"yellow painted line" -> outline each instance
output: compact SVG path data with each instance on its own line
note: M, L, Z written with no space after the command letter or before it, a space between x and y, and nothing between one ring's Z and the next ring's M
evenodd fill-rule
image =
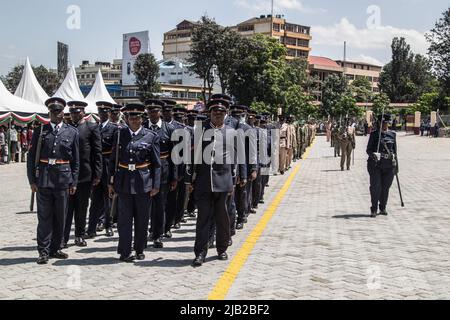
M290 187L294 179L300 170L302 163L299 163L296 167L285 183L256 226L247 238L245 242L233 259L227 269L218 281L213 289L208 296L208 300L224 300L232 286L240 271L246 262L254 247L264 231ZM304 154L304 159L307 159L314 144L314 142Z

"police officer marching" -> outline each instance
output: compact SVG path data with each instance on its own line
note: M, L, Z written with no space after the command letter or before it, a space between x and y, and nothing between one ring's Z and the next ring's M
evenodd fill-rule
M195 246L194 250L195 254L195 258L193 262L193 267L200 267L205 261L208 250L208 242L210 235L211 222L215 221L217 234L216 245L219 260L228 260L227 251L231 237L230 232L230 223L227 208L227 200L230 194L233 190L233 173L235 169L235 159L230 159L231 153L227 145L227 135L234 135L234 129L225 125L225 117L229 103L228 101L221 99L210 100L206 107L211 111L210 120L204 124L204 132L199 147L201 152L194 152L200 154L212 143L211 156L206 159L196 159L202 164L195 164L187 170L187 183L191 183L198 209ZM222 149L218 146L222 143Z
M154 248L163 248L162 238L165 233L166 221L166 208L168 192L176 189L177 185L177 168L172 161L171 157L173 146L171 139L173 133L175 129L174 126L163 120L161 113L164 108L168 108L166 104L162 101L157 99L150 99L146 101L146 109L150 120L144 126L159 137L160 145L161 174L160 191L155 197L152 202L151 225L151 238Z
M109 237L115 236L112 228L111 205L111 200L109 197L108 189L109 177L109 163L112 156L113 142L115 136L119 128L118 124L112 123L112 112L113 104L108 102L100 101L96 103L100 120L99 126L101 141L101 151L103 164L100 183L94 186L91 196L91 204L89 216L89 221L87 233L87 238L95 238L97 235L96 231L106 230L106 236ZM101 219L101 227L97 229L97 225Z
M128 126L119 129L114 140L110 165L110 178L109 191L111 198L114 194L118 194L118 226L119 238L118 253L121 261L130 263L136 260L145 260L144 250L147 244L148 229L152 198L159 194L161 174L161 165L158 135L142 126L142 116L145 111L144 104L130 104L123 108ZM134 222L134 248L136 255L132 255L132 240L133 220Z
M368 171L370 176L371 212L371 217L376 218L378 208L380 211L379 215L388 215L387 210L386 210L389 194L389 190L392 185L394 177L398 172L398 163L397 150L396 133L389 130L389 124L391 120L391 115L381 115L378 120L379 122L378 129L371 133L366 151L369 157L368 162Z
M84 239L86 230L86 220L89 200L93 186L97 186L101 181L103 161L102 156L102 149L100 131L97 124L85 121L85 110L87 103L79 101L72 101L67 103L71 116L71 122L73 127L75 127L79 134L80 169L76 194L70 196L64 234L63 248L67 248L73 219L75 219L75 245L82 247L88 246Z
M77 130L63 122L66 103L62 98L50 98L45 103L49 110L50 123L39 128L34 131L27 164L27 175L32 191L37 193L37 215L38 219L37 240L39 256L37 264L47 264L50 258L67 259L68 255L60 251L62 243L69 195L75 195L77 188L80 162L79 157L79 139Z

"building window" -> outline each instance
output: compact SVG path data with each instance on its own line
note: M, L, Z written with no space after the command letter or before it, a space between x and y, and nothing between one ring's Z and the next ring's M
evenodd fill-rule
M373 80L373 82L378 83L379 82L379 78L378 77L374 77Z
M238 28L238 32L243 32L254 31L254 25L242 25L244 26L239 26Z
M280 24L278 24L274 23L273 26L273 30L277 32L280 32Z

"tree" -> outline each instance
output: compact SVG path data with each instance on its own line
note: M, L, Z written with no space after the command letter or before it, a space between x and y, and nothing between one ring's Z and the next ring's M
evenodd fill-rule
M300 85L292 85L285 94L286 108L286 113L288 114L295 115L297 119L308 119L309 116L316 117L318 114L319 110L318 106L313 103L314 99L310 95L306 93Z
M228 28L224 28L217 36L218 47L216 53L215 64L217 68L217 75L219 79L222 90L224 94L229 91L229 84L233 75L234 71L234 63L241 57L240 50L242 43L242 36L236 32Z
M352 83L350 86L350 89L357 102L371 102L373 98L372 85L370 81L365 77L357 77Z
M430 93L426 93L421 96L417 102L413 107L414 112L419 111L423 114L430 114L431 111L435 111L440 108L439 107L439 93L437 92L434 92Z
M443 95L450 96L450 6L443 14L441 18L436 23L434 28L425 36L430 44L428 54L432 64L434 73L436 75L440 82Z
M376 117L377 116L382 115L384 109L384 114L392 114L394 110L393 109L390 105L390 101L388 96L386 94L382 93L381 93L374 98L372 110Z
M413 53L410 48L405 39L395 37L392 42L392 61L385 65L380 75L380 88L382 92L386 93L392 102L415 102L423 93L428 92L433 85L434 78L431 73L430 63L426 57Z
M265 105L270 105L271 112L275 114L278 107L284 103L283 94L285 74L284 76L286 60L285 62L286 49L278 40L259 34L249 38L243 38L241 44L240 51L240 58L235 61L233 74L230 81L230 93L236 97L239 103L249 105L256 101L264 101Z
M359 117L363 114L362 109L357 106L357 102L356 100L350 92L349 92L342 94L338 102L336 107L335 116L344 117Z
M327 117L329 116L334 117L341 116L338 103L341 99L341 96L346 92L347 88L347 82L345 78L338 75L332 74L325 79L322 85L322 105L321 112L322 116Z
M158 82L159 74L159 67L153 54L142 54L138 56L138 57L134 65L133 72L136 77L136 84L138 87L139 93L139 97L142 102L146 100L154 97L156 93L160 91L160 86Z
M50 71L42 65L38 67L32 67L34 73L39 83L47 94L50 96L54 94L58 87L58 79L57 74ZM17 88L21 80L24 68L24 65L17 65L4 77L0 77L2 81L6 87L10 92L14 92Z
M217 62L218 52L221 44L221 39L220 34L223 32L221 27L213 20L206 16L202 16L200 22L195 25L192 36L191 54L188 60L192 65L189 69L200 77L199 78L203 80L203 99L206 105L206 92L207 90L210 97L211 95L215 80L214 71Z

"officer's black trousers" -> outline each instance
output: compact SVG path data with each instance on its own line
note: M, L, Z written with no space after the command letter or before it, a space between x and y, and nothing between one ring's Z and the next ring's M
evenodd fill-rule
M382 211L386 209L386 207L389 195L389 190L393 182L394 176L395 176L393 167L387 168L380 168L377 164L376 166L371 160L368 164L368 171L370 175L370 187L371 201L372 205L371 210L373 212L377 211L378 208Z
M246 216L248 216L249 215L252 208L252 202L253 186L253 182L249 179L248 178L248 182L245 187L246 189Z
M160 187L160 191L153 199L151 206L151 229L153 240L157 240L157 239L161 238L164 233L165 229L166 219L166 208L167 196L169 188L168 183L161 183Z
M38 218L37 237L38 251L41 253L52 254L60 250L62 242L69 195L68 190L59 190L43 188L40 188L37 194L37 214Z
M265 191L266 187L269 182L269 175L261 175L261 187L260 200L262 200L264 199Z
M180 184L177 189L178 192L177 197L177 209L176 211L174 224L181 223L181 221L184 215L184 205L186 193L186 186L183 180L182 182L181 180Z
M196 194L196 201L198 208L198 214L196 230L195 255L197 256L203 253L206 255L208 250L208 240L209 240L211 224L215 221L216 229L216 242L217 252L220 254L226 252L228 248L228 243L231 237L230 234L230 224L227 209L227 203L228 193L224 192L218 193L205 192L205 193Z
M166 214L165 232L170 231L172 226L177 223L180 223L183 217L184 213L183 207L184 203L184 198L186 189L185 185L183 181L178 183L176 190L169 192L167 197Z
M260 171L258 171L258 173L257 178L253 181L252 186L252 207L254 208L258 207L259 202L261 194L261 186L262 178L260 174Z
M105 228L111 228L112 224L112 219L110 213L110 205L111 199L109 198L107 181L102 179L101 183L93 188L91 198L91 206L89 210L89 216L88 233L95 233L99 221L102 216L104 217L104 222Z
M234 236L236 233L236 210L235 197L236 191L233 191L231 195L228 196L227 201L227 209L229 217L230 223L230 230L231 236Z
M248 212L247 199L247 185L252 183L251 182L247 182L247 183L243 188L239 185L236 186L235 193L235 200L237 215L237 223L242 223Z
M143 253L147 242L150 210L152 202L149 192L144 194L133 195L127 194L118 194L118 229L119 237L118 254L126 257L131 255L132 247L132 242L133 220L134 222L134 249L138 255L139 254Z
M85 235L87 211L89 203L89 199L92 188L91 182L86 183L78 184L76 194L69 197L68 205L68 209L65 226L64 235L64 243L68 243L73 219L75 218L75 237L82 237Z

